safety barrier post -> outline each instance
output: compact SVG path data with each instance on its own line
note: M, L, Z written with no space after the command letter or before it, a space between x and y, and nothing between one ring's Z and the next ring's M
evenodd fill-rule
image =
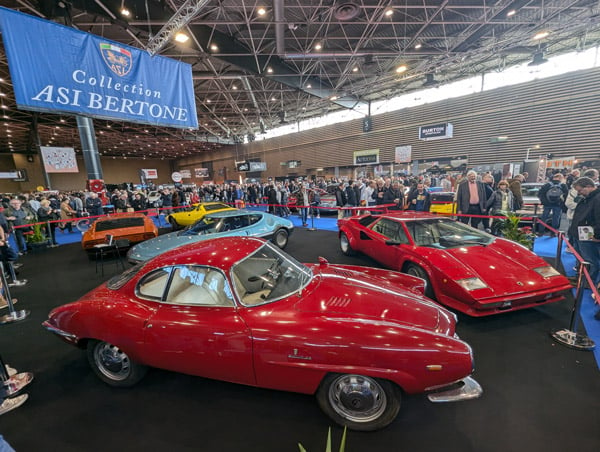
M581 262L579 270L575 300L573 307L569 329L562 329L550 333L552 338L557 342L569 347L579 350L590 351L595 349L595 342L585 335L577 333L579 325L581 303L583 298L584 286L586 282L585 275L589 266L589 262Z
M561 264L561 260L562 248L564 237L564 232L560 231L558 231L557 238L557 247L555 261L555 268L558 269Z
M11 278L11 282L7 284L9 285L7 286L14 287L18 287L26 285L28 281L25 279L19 280L16 278L16 274L12 262L8 261L6 263L7 269L9 273ZM3 270L3 276L4 274L4 268Z
M2 281L2 286L4 289L4 297L6 300L8 305L9 313L3 316L0 316L0 324L4 324L17 322L23 320L29 316L30 312L26 310L16 311L10 293L9 286L6 279L5 274L4 263L0 261L0 277Z

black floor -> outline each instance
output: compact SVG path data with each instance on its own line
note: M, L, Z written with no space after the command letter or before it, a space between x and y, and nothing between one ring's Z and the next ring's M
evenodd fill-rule
M24 256L20 277L29 279L29 285L11 290L19 300L17 308L31 310L31 316L25 322L0 326L0 351L6 362L20 370L34 372L35 380L28 389L30 399L21 407L0 417L0 433L18 451L297 451L299 441L311 452L324 451L328 427L333 423L319 410L314 397L252 388L152 369L136 387L129 389L112 389L95 377L87 364L84 353L58 340L39 326L53 307L75 300L102 281L78 243ZM476 363L475 377L485 390L481 399L453 404L433 404L422 395L405 397L398 419L386 429L372 433L348 432L346 451L444 451L475 452L551 451L598 452L600 448L600 373L591 353L572 350L554 343L548 335L548 331L569 326L571 301L478 320L461 315L457 333L474 347ZM366 257L345 257L339 252L336 232L298 230L293 235L286 251L303 262L316 262L317 256L324 256L334 263L377 265ZM342 430L333 426L334 444L338 443ZM116 265L108 264L106 277L116 273Z

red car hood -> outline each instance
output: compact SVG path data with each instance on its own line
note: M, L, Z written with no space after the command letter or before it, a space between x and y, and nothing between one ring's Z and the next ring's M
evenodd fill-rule
M501 239L496 239L493 243L487 246L472 246L453 248L442 251L437 250L434 264L442 268L447 275L454 280L471 277L478 277L494 290L495 295L516 293L526 291L531 291L566 285L570 285L568 281L563 275L547 278L543 277L532 269L550 265L544 260L520 246L511 242Z
M363 321L375 321L385 323L401 324L437 332L454 335L455 317L446 310L442 309L426 298L390 283L382 277L367 276L363 273L338 266L317 267L312 269L315 273L315 285L309 287L302 300L295 304L295 308L303 312L320 313L337 317L342 316L349 319L359 319Z

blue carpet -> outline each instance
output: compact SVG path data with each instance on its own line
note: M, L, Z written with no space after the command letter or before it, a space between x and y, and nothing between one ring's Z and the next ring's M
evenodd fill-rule
M584 325L587 336L595 342L596 346L594 350L594 355L600 369L600 322L593 317L599 307L593 300L591 290L586 289L583 294L580 312L580 317ZM555 258L557 249L557 238L553 238L545 236L535 239L534 252L538 255L545 258ZM574 268L576 263L576 259L574 255L566 252L566 247L564 243L563 244L561 255L561 261L567 276L573 276L577 274ZM569 328L570 319L565 319L565 328ZM562 328L558 325L557 329ZM575 296L575 289L573 293Z

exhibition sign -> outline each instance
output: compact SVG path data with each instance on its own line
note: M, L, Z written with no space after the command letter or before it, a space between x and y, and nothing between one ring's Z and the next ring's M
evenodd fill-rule
M168 58L150 55L145 51L108 40L45 20L0 7L0 28L7 55L17 104L19 108L34 111L68 113L104 119L115 119L147 124L183 128L198 128L191 66Z
M450 123L442 123L444 124L439 124L424 126L419 127L419 139L425 141L435 140L449 138L453 138L453 125Z
M411 162L412 158L412 147L411 145L407 145L405 146L399 146L395 147L395 163L407 163Z
M158 179L158 173L156 169L143 169L141 170L144 174L144 178L147 179Z
M196 168L194 169L195 173L195 177L198 178L202 178L209 177L209 169L207 168Z
M379 149L370 149L372 150L354 151L353 153L354 165L374 164L379 164Z
M40 149L44 166L45 173L78 173L78 167L74 149L69 147L51 147L41 146Z

